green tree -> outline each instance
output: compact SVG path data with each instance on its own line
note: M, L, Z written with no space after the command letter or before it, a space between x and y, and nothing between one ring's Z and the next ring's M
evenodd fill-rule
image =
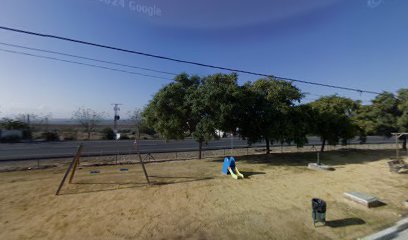
M307 136L311 131L313 127L313 121L312 123L313 115L313 111L309 105L299 105L291 108L288 113L284 115L286 120L282 126L286 131L285 135L284 142L289 143L293 142L298 146L296 147L301 147L305 145L308 141Z
M364 136L374 134L382 135L386 137L391 137L391 133L396 132L408 132L408 89L401 89L397 92L397 96L389 92L384 92L376 96L371 105L362 106L357 110L357 114L352 118L359 127L361 133L360 134ZM406 136L402 136L400 140L403 140L403 149L406 149L406 143L407 141Z
M397 107L399 111L399 116L397 120L397 124L399 132L403 132L407 133L408 131L408 89L401 89L397 92L398 104L397 102ZM407 148L407 136L405 135L401 137L403 141L403 149L406 150Z
M111 140L115 139L115 134L112 128L108 127L106 129L105 127L102 131L102 138L105 140Z
M377 116L375 112L372 105L364 105L358 104L357 106L356 113L352 118L352 120L355 124L357 126L360 139L361 142L365 142L368 135L373 135L377 134L377 127L376 120Z
M398 117L400 116L400 112L398 109L398 100L395 95L389 92L384 92L376 97L372 102L372 110L374 115L376 116L375 119L376 130L377 134L383 135L389 137L391 136L391 133L399 131L397 124Z
M199 157L201 159L203 143L207 143L212 139L217 138L216 130L235 130L233 111L237 107L233 105L236 99L235 96L239 90L237 83L237 74L214 74L201 79L199 76L190 76L186 74L182 74L175 77L175 82L171 83L160 90L146 108L143 115L144 115L149 126L151 126L164 137L167 139L183 139L187 136L191 136L199 143Z
M24 122L19 120L15 120L8 118L3 118L0 122L0 131L1 129L8 130L21 130L22 132L22 138L25 139L31 139L32 137L32 131L30 127L27 123ZM21 140L16 137L13 137L15 138L10 140L15 141Z
M152 127L163 137L167 139L184 139L186 136L191 135L196 131L200 118L195 114L193 112L191 101L201 83L200 77L196 76L190 76L184 73L175 77L175 81L165 86L157 92L145 109L143 113L148 125ZM199 142L200 157L201 156L202 142Z
M247 82L241 87L241 91L243 96L239 101L241 108L238 113L239 117L238 128L239 126L239 133L243 138L247 140L249 144L255 143L264 140L268 139L267 144L267 151L270 151L269 146L269 141L268 136L266 133L266 128L268 125L268 110L265 96L257 93L253 89L253 83Z
M198 76L190 76L186 74L181 74L175 77L175 81L165 86L155 94L153 98L147 106L143 113L149 126L151 126L164 137L167 139L184 139L188 133L194 132L198 121L191 113L191 105L188 100L189 96L196 92L201 80Z
M237 120L238 114L236 113L240 110L239 100L242 96L240 89L237 82L238 78L237 74L234 73L230 74L214 74L203 78L202 83L197 90L196 94L191 96L190 100L192 104L193 113L206 118L207 125L211 125L218 130L221 130L225 132L235 132L237 127ZM209 123L210 119L212 123Z
M359 104L350 99L333 95L323 97L309 104L313 111L313 117L314 127L313 132L320 137L322 142L321 149L323 153L327 141L328 145L337 145L341 139L343 144L346 144L347 140L352 139L357 133L358 127L352 122L351 118Z
M201 142L208 143L209 140L220 137L216 134L216 130L221 130L225 132L230 132L235 133L238 125L237 118L237 112L239 108L238 100L240 97L240 90L238 84L237 85L238 78L237 74L234 73L230 74L214 74L203 78L202 82L198 89L196 94L191 95L190 101L192 106L192 114L198 117L199 121L196 130L192 136L200 143Z
M10 130L22 130L29 129L29 128L28 124L22 121L10 119L11 118L3 118L0 122L0 127L1 129Z
M282 143L295 141L299 145L304 144L306 137L301 135L303 134L303 129L299 131L295 130L296 120L292 119L293 116L302 117L301 113L295 107L295 103L300 101L303 96L299 89L294 86L289 82L276 80L271 78L257 80L253 83L247 83L242 86L242 98L240 103L241 109L239 112L239 124L240 134L251 143L258 142L264 140L266 143L267 153L270 153L270 143L276 141Z

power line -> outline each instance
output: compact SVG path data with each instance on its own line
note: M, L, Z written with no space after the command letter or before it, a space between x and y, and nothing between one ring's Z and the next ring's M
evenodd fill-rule
M178 59L170 57L163 56L152 54L116 47L95 43L75 39L54 35L41 33L29 31L13 28L8 27L0 26L0 29L8 31L16 32L40 37L49 38L71 42L91 46L113 50L128 53L139 55L171 61L181 63L205 67L222 70L259 76L266 77L272 77L272 78L286 81L295 82L313 85L325 87L345 90L363 93L375 94L377 95L382 93L372 91L353 88L339 86L314 82L282 77L272 75L237 69L212 65L196 62Z
M150 77L163 79L166 80L171 80L172 82L172 79L164 78L158 76L148 75L140 73L132 72L124 70L106 67L105 66L95 65L79 62L62 59L51 57L32 54L29 53L10 50L0 48L0 51L16 54L29 56L32 57L42 58L44 59L58 61L62 62L75 64L82 65L95 68L99 68L103 69L108 70L125 73ZM302 99L305 100L311 100L313 101L325 96L327 95L320 95L307 92L305 93L306 97ZM13 46L13 44L3 44L5 45L9 45ZM314 96L314 98L310 98L307 96ZM0 41L0 45L2 44Z
M27 53L18 51L3 49L0 48L0 51L5 52L16 54L29 56L34 57L51 60L63 62L68 63L81 65L90 67L103 69L113 71L125 73L129 74L142 76L160 79L168 80L173 81L172 79L151 75L135 72L120 69L107 67L104 66L91 64L74 61L45 56Z
M57 61L74 64L82 65L90 67L99 68L107 70L115 71L125 73L144 76L149 77L157 78L167 80L171 80L172 82L172 79L164 78L157 76L142 74L143 73L132 72L124 70L106 67L104 66L90 64L79 62L62 59L52 57L44 56L22 52L4 49L0 48L0 51L16 54L23 55L40 58ZM302 99L306 100L316 100L320 98L320 97L324 97L327 95L320 95L307 92L305 93L306 97ZM31 48L12 44L4 43L0 42L0 45L4 45L16 47L20 47L26 49L30 49L31 51ZM48 53L53 53L53 51L43 50L38 49L39 51L50 52ZM306 96L315 96L315 98L311 99ZM71 54L60 54L69 56ZM79 57L81 58L88 59L85 57ZM100 62L104 62L106 61L102 61ZM98 61L100 60L95 60Z
M138 69L160 73L177 76L176 75L178 74L169 72L156 70L149 68L140 67L136 66L119 63L114 62L110 61L102 60L76 55L60 52L42 49L30 47L19 45L1 42L0 41L0 45L4 45L6 46L24 49L35 51L36 51L55 54L65 56L72 57L80 59L88 60L97 62L110 64L118 66L126 67L131 68Z

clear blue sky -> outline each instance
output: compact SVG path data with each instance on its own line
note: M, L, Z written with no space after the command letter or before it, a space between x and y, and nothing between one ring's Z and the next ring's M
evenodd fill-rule
M240 2L232 0L208 0L202 1L180 0L21 0L2 0L0 4L0 25L47 33L182 59L317 82L378 91L394 91L408 85L408 1L402 0L261 0ZM21 113L51 114L55 118L69 118L74 110L81 106L112 114L111 103L122 103L122 115L136 107L143 107L161 87L170 81L121 73L7 53L0 51L0 117ZM13 33L0 30L0 42L11 43L80 55L176 73L182 72L203 75L218 72L215 70L122 53L70 43ZM374 96L302 84L296 85L308 94L306 101L314 100L320 95L337 94L368 102ZM254 76L240 74L240 82L258 79ZM1 46L0 48L51 56L47 54ZM165 77L171 76L132 69L128 70ZM59 58L74 60L66 57Z

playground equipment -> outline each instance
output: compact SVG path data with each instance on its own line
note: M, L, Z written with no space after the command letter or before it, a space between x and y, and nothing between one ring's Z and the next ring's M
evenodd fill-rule
M408 171L408 163L407 163L401 158L399 150L399 138L403 136L407 137L408 135L408 133L392 133L393 136L395 136L395 145L396 155L395 159L388 162L388 166L389 166L391 172L400 173L407 173Z
M244 178L244 175L240 173L237 167L236 168L236 163L234 157L225 157L222 169L222 173L226 175L229 173L234 179Z
M399 138L401 138L403 136L407 137L408 135L408 133L392 133L392 134L395 138L396 155L396 160L400 160L399 144L399 140L398 142Z
M70 184L72 183L76 170L80 164L80 160L81 154L83 150L83 144L80 144L77 149L76 153L73 159L65 173L61 182L56 192L56 195L59 195L60 192L69 174L70 174L69 183ZM139 142L135 141L135 146L137 150L138 154L138 157L148 184L150 184L150 182L148 174L145 167L144 162L141 157L139 149L138 143ZM101 170L92 170L91 169L90 174L99 174ZM125 168L121 168L120 171L122 172L126 172L130 169Z

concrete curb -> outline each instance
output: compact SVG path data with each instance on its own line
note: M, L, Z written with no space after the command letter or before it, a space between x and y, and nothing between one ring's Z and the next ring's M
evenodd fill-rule
M408 229L408 218L406 218L399 221L393 226L376 233L363 238L361 239L364 240L388 240L393 239L397 237L399 233L407 229Z

